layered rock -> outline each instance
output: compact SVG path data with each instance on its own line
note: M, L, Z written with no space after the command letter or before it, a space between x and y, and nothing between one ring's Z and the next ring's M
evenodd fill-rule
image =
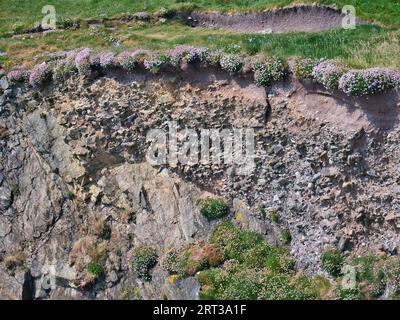
M336 246L345 252L367 249L384 250L395 255L399 243L398 164L398 96L377 97L367 100L354 100L290 81L265 91L244 78L231 78L221 73L187 73L183 76L166 75L161 78L140 74L127 76L110 74L106 77L94 79L71 79L64 84L48 86L35 91L17 87L3 94L0 119L0 252L3 263L0 269L0 294L1 298L70 299L97 299L144 298L195 299L199 287L194 276L175 283L168 281L168 274L159 263L151 270L152 281L145 281L136 277L131 266L134 249L145 245L155 248L160 262L168 251L208 237L212 224L200 215L196 202L202 196L212 194L223 196L231 205L231 218L238 226L262 233L273 244L282 246L281 231L288 228L293 238L290 247L299 267L310 274L321 273L320 257L325 247ZM256 142L255 169L247 176L236 175L237 166L224 164L167 165L153 166L146 161L146 152L149 146L146 135L150 129L167 129L170 121L176 122L179 128L254 128ZM88 276L87 267L94 257L104 264L103 274L95 280ZM268 214L273 211L280 213L279 223L273 223ZM101 228L105 224L111 228L110 235L105 235Z

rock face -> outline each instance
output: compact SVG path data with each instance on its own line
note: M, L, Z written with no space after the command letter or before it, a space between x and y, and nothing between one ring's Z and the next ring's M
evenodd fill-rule
M229 79L225 74L211 73L190 74L181 78L171 75L158 79L139 74L130 77L110 75L97 79L71 79L64 84L45 87L38 91L13 86L11 94L3 95L4 104L0 111L0 298L27 299L197 299L198 284L194 276L172 284L161 265L162 258L170 250L208 237L212 224L200 215L196 202L202 196L212 194L224 197L231 205L231 218L240 227L260 232L273 244L282 245L281 230L289 228L293 239L289 247L299 267L311 274L320 272L320 254L326 247L335 246L345 252L370 248L395 253L399 244L400 210L398 198L399 188L398 125L395 104L399 97L393 96L379 115L369 101L347 101L292 82L269 89L258 88L245 79ZM152 166L145 158L150 143L145 138L150 129L167 130L171 120L180 128L253 128L255 133L255 168L247 175L237 175L238 165L207 163ZM131 263L134 250L142 246L149 246L156 249L159 261L151 271L152 281L143 281L134 274ZM342 122L326 113L318 113L318 103L324 108L356 109L361 126L357 120ZM103 271L95 282L86 270L92 260L102 261ZM272 223L270 217L272 210L280 214L279 223ZM312 103L306 97L311 91L315 95Z

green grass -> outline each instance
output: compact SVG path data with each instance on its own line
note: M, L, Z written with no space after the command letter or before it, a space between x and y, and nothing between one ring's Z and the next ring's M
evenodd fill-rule
M40 22L43 17L41 10L44 5L54 5L55 7L58 19L79 19L105 17L112 17L144 10L152 12L162 7L173 8L180 10L187 8L198 8L199 10L216 11L251 11L267 9L289 5L295 3L308 3L317 2L323 4L332 4L336 3L340 8L346 5L354 5L360 18L378 22L389 27L399 27L400 3L396 0L321 0L317 1L311 0L294 1L284 0L194 0L189 1L183 0L144 0L140 1L122 0L39 0L32 1L23 0L4 0L0 2L0 34L12 31L17 28L25 28L32 27L35 23Z
M179 23L168 23L154 26L131 26L122 25L116 30L110 30L103 27L93 30L85 28L77 30L68 30L64 32L48 34L44 37L22 38L0 38L0 50L8 52L8 56L0 57L0 63L9 69L14 65L27 64L31 66L36 63L43 61L50 52L88 46L94 48L111 50L117 53L125 48L143 47L153 50L161 50L171 48L179 44L187 44L197 46L207 46L213 48L220 48L229 52L238 52L252 55L260 53L287 59L294 56L307 57L318 59L323 58L336 59L340 62L351 67L361 68L377 66L400 69L400 31L392 31L370 26L359 27L355 30L333 30L316 33L296 33L263 35L247 34L239 34L226 31L191 28ZM115 46L115 40L119 40L120 46Z
M286 244L290 244L291 240L292 242L292 237L290 233L289 229L284 229L281 234L281 238L285 245Z
M360 26L355 30L336 29L316 33L258 34L241 34L220 30L192 28L177 22L152 25L147 23L130 26L121 23L116 30L110 30L104 27L100 27L93 30L86 27L79 29L31 37L19 38L0 37L0 51L5 51L8 56L0 56L0 65L9 71L13 66L25 64L29 67L46 59L48 53L63 50L68 50L80 47L90 47L118 52L124 49L141 47L153 50L163 50L182 44L220 48L226 51L253 55L262 54L286 59L296 56L315 59L325 58L334 59L350 67L361 68L377 66L400 69L400 31L393 28L400 27L400 4L393 1L349 1L335 1L338 5L351 4L356 5L360 17L378 21L393 29L371 26ZM27 1L0 1L0 34L8 32L13 29L31 26L42 18L41 7L45 4L55 4L59 19L95 18L116 16L143 10L154 11L162 6L171 7L189 7L194 4L203 10L237 11L262 9L288 5L294 1L276 0L260 0L256 1L238 0L223 1L211 0L186 1L178 0L128 1L92 0L80 1L76 0L62 1L49 0ZM321 0L320 3L328 4L334 2Z
M343 258L341 254L338 250L334 249L330 249L330 250L325 251L322 256L322 265L323 269L333 276L338 277L341 273L341 269L343 265Z
M75 198L75 193L71 191L67 191L64 195L64 198L71 200Z
M383 265L384 261L380 261L376 256L372 255L368 255L354 258L352 262L356 267L356 281L364 287L368 287L368 290L364 290L366 297L370 299L378 297L383 294L387 283L388 273L388 268Z
M279 222L280 218L280 216L278 212L274 210L270 212L270 218L272 222L277 223Z

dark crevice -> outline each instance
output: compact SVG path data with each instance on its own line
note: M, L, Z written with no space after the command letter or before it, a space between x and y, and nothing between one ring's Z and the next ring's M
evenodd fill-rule
M32 278L31 274L29 270L24 274L24 281L22 289L22 300L33 300L34 298L34 292L35 292L33 276Z

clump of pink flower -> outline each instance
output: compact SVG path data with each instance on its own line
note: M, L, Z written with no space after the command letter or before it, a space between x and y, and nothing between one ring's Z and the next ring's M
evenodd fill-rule
M55 64L53 78L56 80L61 80L68 76L73 74L78 71L77 66L76 68L75 62L76 52L69 52L64 59L58 60Z
M284 79L288 72L287 64L281 59L267 58L268 59L261 60L257 59L252 62L252 69L254 73L254 79L255 83L259 86L269 86L272 81L280 81Z
M117 63L124 69L129 70L133 70L136 66L137 62L134 55L132 51L122 51L116 58L116 63Z
M222 51L218 50L206 50L203 55L203 61L208 63L209 65L214 66L220 66L220 61L222 57L224 54Z
M205 61L208 54L210 50L207 48L199 48L186 45L178 45L173 49L169 51L167 56L169 61L173 66L178 67L182 61L191 64L200 61Z
M318 65L319 62L312 59L306 58L297 58L293 63L293 65L292 70L295 77L300 80L303 79L313 79L313 72L314 68Z
M322 84L325 88L329 90L333 90L338 89L340 79L346 70L335 62L327 60L321 62L314 67L312 72L312 76L313 76L315 80Z
M75 59L79 51L73 50L68 52L67 53L64 59L63 59L66 65L70 66L73 65L76 69L75 60Z
M339 82L339 88L347 94L352 96L356 96L371 95L391 89L396 87L396 83L399 78L398 74L394 71L386 68L369 68L371 69L357 70L352 70L348 72L342 76Z
M50 78L51 73L51 69L47 63L43 61L43 63L36 65L32 70L29 77L29 81L30 85L34 87L38 86L43 83Z
M239 73L242 68L244 61L242 57L238 55L234 54L225 54L223 55L222 55L219 62L222 69L232 74Z
M398 89L399 91L400 89L400 72L393 71L391 74L391 79L392 85L393 87Z
M208 48L203 48L191 48L187 54L185 58L186 62L189 63L193 63L199 61L204 61L207 54L208 54L209 50Z
M178 45L173 49L168 52L168 59L171 64L176 67L178 67L180 64L184 56L186 56L193 48L193 47L186 45Z
M135 59L136 63L138 63L143 64L145 60L149 58L150 54L149 51L142 49L137 49L132 53L132 57Z
M12 83L23 82L29 79L29 72L26 70L22 68L18 68L20 69L12 70L12 71L8 73L7 77L10 82Z
M362 71L362 73L365 79L367 87L367 91L366 94L374 94L385 91L391 89L395 87L395 85L393 81L393 77L394 71L390 69L384 68L369 68L371 69L366 69Z
M360 71L361 70L350 70L341 77L339 83L339 89L341 90L347 94L353 96L360 96L365 94L366 90L366 84L365 80Z
M167 62L167 56L163 55L153 55L144 60L144 65L145 69L150 71L151 73L155 74L159 72L163 65L165 65Z
M90 66L90 57L92 50L89 48L84 48L76 54L75 59L75 64L78 71L80 75L86 75L90 74L91 69Z
M110 52L106 52L108 53L101 53L99 56L99 62L101 67L105 69L116 65L115 64L114 54Z

